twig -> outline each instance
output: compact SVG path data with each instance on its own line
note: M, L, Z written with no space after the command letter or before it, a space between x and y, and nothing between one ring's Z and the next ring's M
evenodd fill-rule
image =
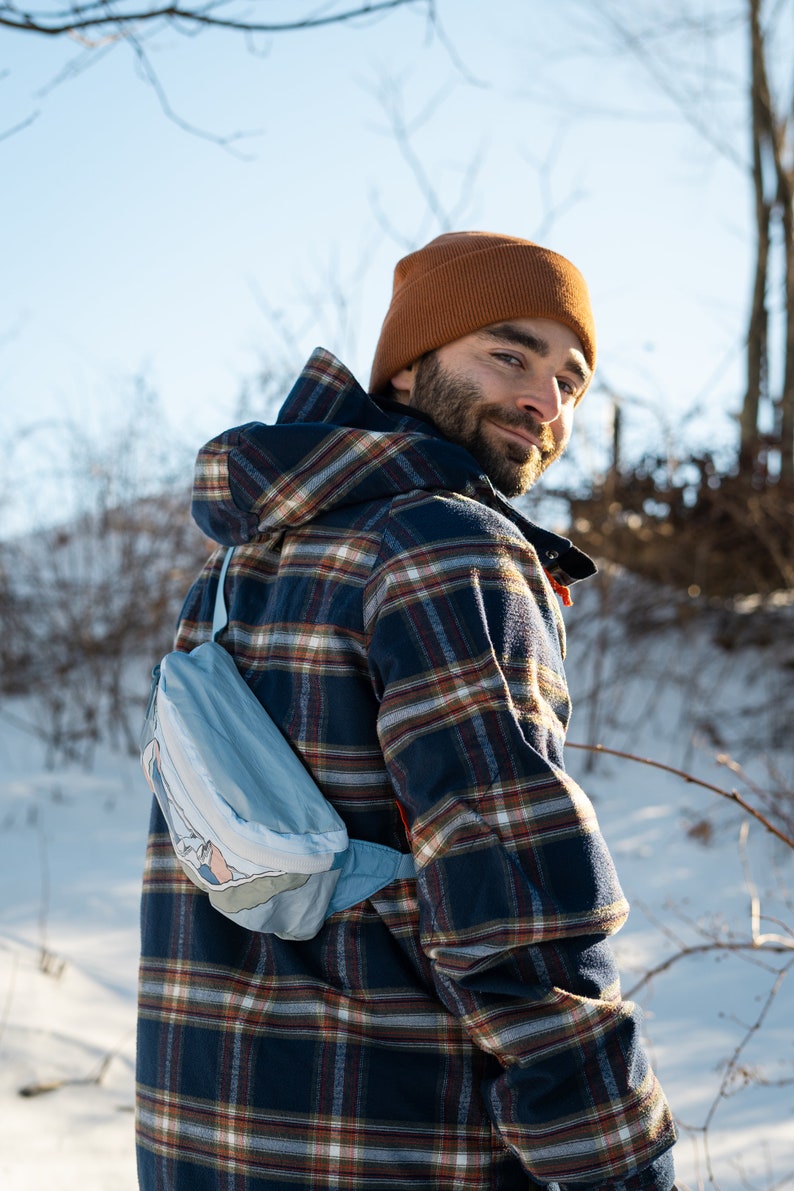
M760 898L750 868L746 847L749 830L749 823L744 822L741 827L739 839L740 857L748 893L750 897L751 932L754 943L761 946L769 942L781 944L785 947L794 948L794 937L787 939L783 936L773 933L761 934L761 919L762 921Z
M794 963L793 960L778 972L777 977L772 986L756 1019L746 1030L726 1064L719 1088L706 1115L702 1129L710 1177L714 1180L709 1149L709 1129L721 1101L727 1098L727 1091L730 1081L737 1069L740 1056L756 1033L760 1030L786 976Z
M57 979L61 977L66 963L48 949L48 922L50 903L50 875L47 842L44 825L44 818L40 807L36 807L36 824L39 847L40 869L40 885L39 926L40 944L39 967L42 972Z
M788 954L794 949L794 943L783 943L769 944L751 939L734 941L723 940L684 947L644 973L640 980L626 991L625 997L631 999L656 977L668 970L681 959L718 952L722 953L729 952L736 954L745 952L754 953ZM772 965L758 965L779 974L780 970Z
M0 141L6 140L22 131L33 123L39 117L40 113L37 109L17 124L1 131L0 132Z
M144 80L152 87L164 115L179 128L190 134L214 143L242 161L252 160L250 156L241 152L233 143L241 139L260 135L260 131L254 130L244 132L240 131L229 134L216 134L191 123L178 114L171 105L166 92L139 38L129 32L125 37L136 58Z
M702 95L688 90L685 83L681 81L681 72L674 61L671 67L651 43L646 30L635 31L610 9L600 6L599 16L616 37L618 44L629 51L643 66L660 91L672 102L684 118L704 140L735 166L744 172L749 172L750 165L736 149L734 143L716 135L703 117Z
M565 747L609 755L641 764L672 774L689 784L693 784L717 794L735 803L764 826L767 830L794 851L794 840L774 825L751 805L735 790L727 790L698 778L682 769L648 758L639 756L625 751L609 748L601 744L588 744L568 742Z
M13 1001L18 960L18 956L16 952L12 956L12 968L2 1014L0 1018L0 1043L5 1032L10 1015L11 1008Z
M460 222L466 210L471 204L473 185L482 162L483 150L479 149L473 154L465 168L460 169L461 179L456 200L449 205L444 202L435 180L438 170L436 165L430 172L414 144L414 136L431 118L434 113L447 99L454 89L454 84L448 82L439 87L415 115L409 116L405 110L405 97L403 81L393 76L379 79L375 86L364 86L379 105L386 118L388 131L420 195L425 212L421 222L426 227L428 222L438 233L451 231ZM373 213L382 230L404 248L413 249L424 233L408 236L403 235L397 230L383 211L378 191L369 195Z
M81 1077L67 1077L38 1082L26 1085L18 1089L18 1094L23 1097L30 1098L58 1090L66 1086L85 1086L100 1085L112 1061L133 1034L134 1030L125 1032L117 1044L103 1055L95 1071L92 1075Z
M476 76L464 62L442 24L436 8L435 0L429 0L428 24L447 53L453 66L460 74L465 81L470 85L482 88L491 87L488 82Z

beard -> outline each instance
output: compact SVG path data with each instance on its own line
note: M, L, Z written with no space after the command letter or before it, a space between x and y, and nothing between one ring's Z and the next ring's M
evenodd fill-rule
M529 413L486 400L480 385L443 369L434 351L421 358L416 367L416 375L409 404L429 416L440 431L450 440L466 448L477 461L496 489L508 498L527 492L547 467L563 453L566 444L556 440L549 426L536 420ZM526 444L501 436L491 423L531 434L540 446Z

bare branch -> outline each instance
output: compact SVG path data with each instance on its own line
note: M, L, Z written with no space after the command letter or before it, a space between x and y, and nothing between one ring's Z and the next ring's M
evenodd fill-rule
M168 4L137 0L90 0L83 4L57 0L52 9L21 8L11 0L0 0L0 28L43 35L50 38L67 37L81 48L82 54L70 60L40 92L43 96L68 79L83 72L118 45L127 44L135 56L142 78L150 84L166 117L184 131L211 142L241 158L248 158L233 146L244 137L256 136L258 132L213 133L188 121L175 111L142 43L167 28L183 36L194 36L211 28L241 34L250 51L256 53L253 44L254 36L306 31L358 21L382 19L394 10L422 7L428 14L428 28L442 36L433 0L373 0L339 9L340 0L331 0L312 13L304 2L304 15L285 20L257 20L255 8L263 0L205 0L186 0ZM21 131L39 114L34 112L27 120L0 134L0 141ZM446 39L444 45L451 58L455 53ZM465 69L456 61L458 69Z
M84 35L109 29L118 30L109 36L114 40L121 40L144 25L165 24L183 25L189 28L211 27L241 32L275 34L318 28L352 21L358 18L376 17L398 8L420 5L433 7L429 0L380 0L374 3L366 3L334 13L302 17L285 21L261 21L243 16L223 15L229 4L225 0L185 7L179 4L154 5L147 7L121 2L111 7L103 0L93 0L85 5L65 5L54 12L37 10L21 11L9 2L0 3L0 27L52 37Z
M100 1086L113 1059L117 1057L133 1035L135 1031L127 1031L113 1048L104 1054L93 1073L83 1077L64 1077L43 1081L38 1081L24 1086L18 1089L18 1096L30 1098L49 1093L68 1086Z
M786 935L774 933L761 933L761 922L766 920L761 912L761 903L757 887L753 878L747 853L747 841L749 833L749 824L746 820L741 827L739 839L740 857L745 879L745 883L750 899L750 911L752 940L759 948L768 944L780 945L786 948L794 949L794 933L787 924L772 920L785 931Z
M750 163L736 149L732 136L720 137L702 113L702 96L687 88L679 62L667 68L659 51L659 43L672 33L683 34L694 32L695 27L687 16L664 21L660 12L640 31L630 27L608 4L601 3L598 7L598 16L613 35L621 48L629 52L640 64L657 87L674 105L684 118L707 143L729 161L744 172L750 172ZM711 38L741 19L736 17L717 18L717 24L711 24L700 16L697 27ZM709 77L713 81L715 74L710 70Z
M449 231L451 227L449 215L442 205L439 195L412 143L412 134L423 124L448 96L450 89L449 83L438 90L421 111L411 120L407 119L404 110L402 89L394 79L386 79L379 89L378 97L389 122L392 134L402 157L409 169L428 210L441 231Z
M0 142L15 135L31 125L39 117L40 113L37 109L27 117L17 124L0 132Z
M462 178L456 201L450 205L443 203L438 185L427 169L414 144L414 136L432 117L435 112L448 98L454 88L454 83L447 83L438 88L412 117L405 112L403 80L388 76L379 80L375 86L366 87L379 104L386 117L388 134L393 140L421 196L425 210L424 223L430 222L437 233L451 231L470 204L474 181L481 166L483 147L472 154L467 165L461 169ZM397 231L382 209L379 193L374 192L370 195L373 211L380 226L388 235L403 247L413 248L426 230L407 236Z
M153 89L163 112L166 117L184 131L218 145L243 161L251 158L234 147L234 142L244 138L259 135L257 131L239 132L224 135L212 133L188 122L174 110L154 68L140 41L136 36L129 34L127 40L135 55L144 77Z
M625 997L632 999L655 978L670 969L682 959L711 954L721 954L726 953L743 954L747 953L756 954L760 952L768 954L789 954L794 944L758 944L753 939L728 941L722 940L686 946L675 952L645 972L635 984L626 990Z
M80 39L75 39L80 47L79 53L69 59L51 79L36 91L37 97L42 98L47 96L58 87L67 82L78 77L96 65L106 56L116 48L118 42L114 40L109 40L102 45L88 46L83 45Z
M737 804L747 813L760 822L766 829L789 847L794 849L794 840L772 824L769 820L753 807L735 790L727 790L698 778L682 769L620 750L612 749L599 744L585 744L568 742L566 747L613 756L648 766L674 775L686 782L708 790Z
M707 1132L721 1100L726 1097L728 1087L738 1067L739 1059L754 1035L759 1032L788 973L794 965L793 959L785 967L780 970L754 1022L748 1026L744 1035L740 1040L726 1064L720 1085L704 1121L704 1132Z
M487 88L491 85L486 81L479 78L473 73L463 61L449 36L441 23L434 0L430 0L429 7L429 23L439 42L445 49L453 65L467 83L473 86Z
M555 200L553 193L553 185L554 169L563 147L566 129L562 127L553 140L543 160L525 150L522 155L532 166L537 176L541 197L543 216L540 224L534 231L532 236L540 242L544 242L556 221L562 214L576 205L586 196L586 191L579 186L562 200Z

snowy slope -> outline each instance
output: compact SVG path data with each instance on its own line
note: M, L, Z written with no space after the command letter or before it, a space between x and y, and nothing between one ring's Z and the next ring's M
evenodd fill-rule
M648 1039L655 1066L678 1119L681 1137L676 1156L679 1179L692 1187L714 1183L724 1190L794 1185L794 852L728 799L662 771L627 760L568 749L568 766L593 799L633 913L615 942L625 994L633 991L645 1010ZM794 791L794 751L791 746L793 620L787 599L765 613L749 608L728 618L722 610L689 618L686 603L616 573L583 590L568 616L569 644L567 666L575 711L568 742L595 743L665 763L727 790L733 788L775 822L760 793L781 786ZM759 789L755 794L726 763L737 762ZM671 966L645 983L643 974L668 960ZM753 928L753 897L759 918Z
M92 770L44 768L44 749L23 725L33 717L24 700L0 705L0 1183L5 1191L126 1191L135 1187L132 1110L138 895L149 799L136 759L100 750ZM681 958L638 990L654 1061L683 1129L678 1154L679 1178L691 1186L709 1185L709 1171L722 1191L779 1187L794 1182L794 975L776 976L793 958L794 855L753 820L744 846L739 835L748 818L727 801L657 770L607 756L570 750L569 766L592 797L633 907L630 923L615 941L627 990L649 969L685 947L746 942L751 935L749 871L761 897L762 930L783 940L778 952L714 949ZM644 607L636 589L618 580L581 596L569 614L569 671L576 707L571 741L601 743L685 767L726 787L737 779L712 757L727 746L761 784L768 783L767 764L791 768L791 753L782 726L790 719L790 690L773 661L785 638L728 651L712 644L713 622L683 622L662 602ZM647 631L660 617L669 627Z
M148 802L136 761L100 752L92 773L71 770L45 771L38 741L7 720L8 708L0 709L0 1125L0 1185L7 1191L83 1188L87 1191L127 1191L136 1187L132 1136L135 999L138 901ZM100 1083L71 1082L33 1096L20 1096L20 1089L62 1081L94 1080L105 1066ZM27 710L17 702L11 712L22 719Z

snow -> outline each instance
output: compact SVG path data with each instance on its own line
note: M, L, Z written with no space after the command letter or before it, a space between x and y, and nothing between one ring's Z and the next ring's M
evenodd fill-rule
M624 986L643 1004L649 1050L682 1129L677 1154L678 1179L692 1188L715 1184L722 1191L784 1187L794 1182L794 974L777 975L794 964L794 853L728 800L657 769L620 758L571 749L569 767L592 798L633 908L629 924L615 940ZM47 769L45 748L32 729L34 711L23 699L0 703L0 1180L3 1190L126 1191L136 1187L133 1134L134 1044L139 887L149 807L148 792L136 759L100 746L89 771L66 764ZM792 693L775 661L791 631L768 644L726 650L713 643L714 617L680 618L669 604L642 609L631 585L616 579L607 605L604 585L580 597L569 615L569 669L575 705L570 741L608 745L686 769L708 782L749 792L716 754L730 752L759 787L792 785L785 731ZM778 952L730 948L751 938L752 897L759 907L756 930L779 939ZM684 947L709 948L677 959L648 981L642 975Z
M137 919L148 800L137 760L100 752L91 773L75 769L46 770L43 766L44 749L36 739L0 712L0 862L0 1103L2 1107L0 1185L7 1191L38 1191L45 1188L125 1191L136 1188L133 1135L135 998L138 937ZM14 712L25 715L17 701Z

